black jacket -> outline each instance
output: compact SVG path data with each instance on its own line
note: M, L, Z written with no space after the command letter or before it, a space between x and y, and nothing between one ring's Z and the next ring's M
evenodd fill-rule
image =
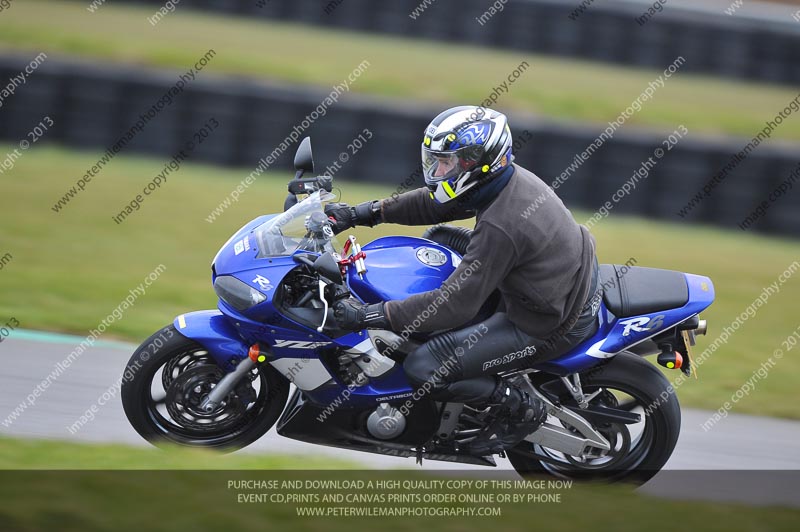
M463 260L439 289L388 302L384 309L394 330L433 331L458 327L476 315L480 307L494 289L499 289L503 297L508 317L521 331L541 339L553 334L562 334L571 328L588 299L595 258L595 241L586 227L575 222L570 212L547 184L531 172L514 164L515 170L508 183L490 203L478 211L475 229ZM408 225L429 225L476 216L476 212L452 203L438 204L426 188L420 188L380 202L383 221Z

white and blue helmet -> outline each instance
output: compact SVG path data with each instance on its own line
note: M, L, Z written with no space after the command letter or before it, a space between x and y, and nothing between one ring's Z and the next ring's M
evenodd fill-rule
M476 186L490 181L513 161L511 132L504 114L487 108L475 106L459 106L444 111L434 118L426 128L422 145L422 165L424 178L433 198L440 203L448 202Z

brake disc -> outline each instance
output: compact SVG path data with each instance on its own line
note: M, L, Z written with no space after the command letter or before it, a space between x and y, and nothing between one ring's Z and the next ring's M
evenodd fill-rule
M174 421L187 429L205 432L226 430L238 423L246 411L246 407L233 392L211 412L205 412L200 406L203 400L223 376L222 370L216 365L205 364L194 366L184 371L173 379L167 391L166 402L167 411Z
M165 365L162 371L162 385L164 390L168 390L174 379L185 371L193 367L200 365L209 365L214 363L209 353L205 351L194 351L181 356L176 356L169 360Z

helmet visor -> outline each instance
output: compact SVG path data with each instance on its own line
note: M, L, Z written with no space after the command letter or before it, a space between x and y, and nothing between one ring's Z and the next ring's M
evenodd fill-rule
M474 145L460 148L454 151L438 151L432 150L423 145L422 148L422 166L425 182L430 185L436 183L459 176L459 175L472 169L478 164L483 154L483 147Z

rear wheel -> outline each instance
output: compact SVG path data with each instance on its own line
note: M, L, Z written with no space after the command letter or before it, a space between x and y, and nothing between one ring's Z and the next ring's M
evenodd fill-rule
M588 458L571 456L524 441L508 452L508 457L517 472L524 476L530 474L546 474L567 479L582 479L644 483L661 470L673 452L680 432L681 416L678 400L669 382L657 368L637 355L622 353L614 357L608 364L580 375L585 395L596 394L589 404L624 410L641 415L641 421L635 424L607 423L592 425L611 443L611 450L603 456ZM551 381L540 387L557 396L561 404L575 404L574 400L560 381Z
M217 408L209 413L200 408L201 402L225 374L203 346L181 335L170 325L152 336L137 349L128 363L126 374L122 387L122 400L125 413L135 430L151 443L169 442L187 446L208 447L232 451L250 444L269 430L283 411L289 392L289 383L270 366L260 365L249 373Z

